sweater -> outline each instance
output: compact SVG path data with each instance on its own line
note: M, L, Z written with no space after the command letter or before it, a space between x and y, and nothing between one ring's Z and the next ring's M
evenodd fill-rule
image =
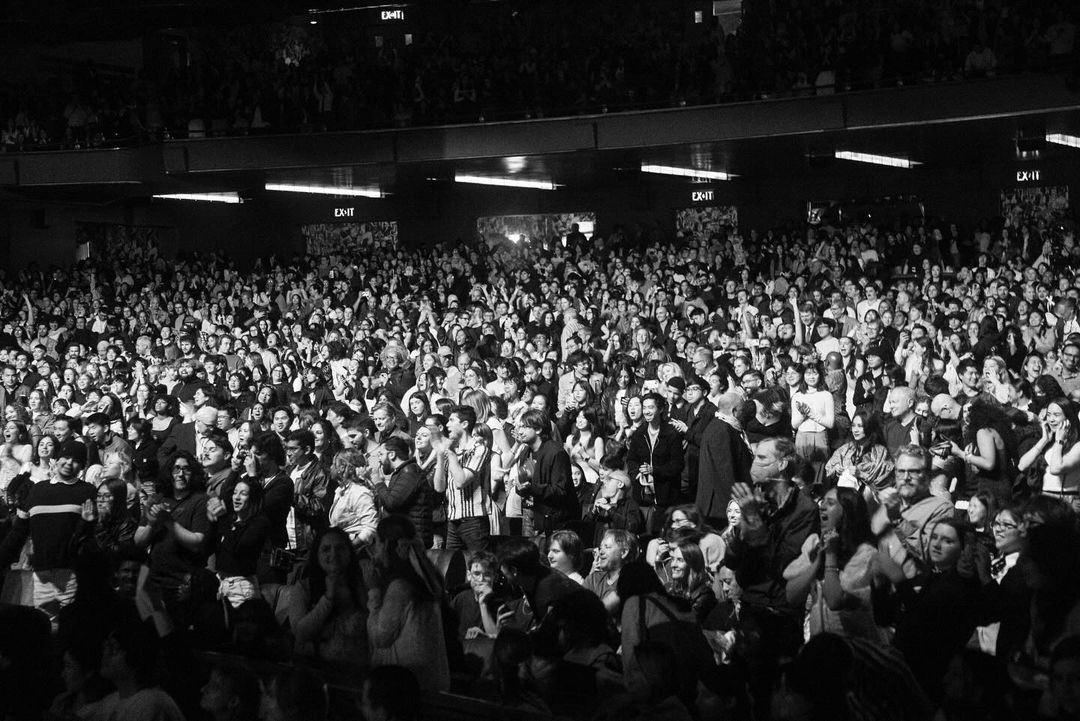
M46 481L34 484L30 489L23 504L18 510L13 528L0 545L0 567L6 567L16 560L28 537L33 540L31 563L35 571L75 568L77 541L91 533L94 527L82 519L83 503L96 499L96 490L93 485L84 481L71 482Z

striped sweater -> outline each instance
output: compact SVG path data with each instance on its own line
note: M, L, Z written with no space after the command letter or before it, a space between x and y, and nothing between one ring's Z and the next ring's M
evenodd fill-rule
M92 531L92 525L84 521L81 515L83 503L96 498L96 489L88 482L65 483L56 481L42 481L32 486L19 510L12 529L0 544L0 568L5 568L16 560L27 538L33 538L33 551L31 562L34 570L73 569L75 565L75 550L78 546L77 539Z

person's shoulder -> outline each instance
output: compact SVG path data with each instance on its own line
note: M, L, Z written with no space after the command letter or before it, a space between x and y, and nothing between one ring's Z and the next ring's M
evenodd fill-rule
M607 576L607 572L598 570L592 570L584 579L584 581L581 585L585 588L592 591L597 592L602 588Z
M475 601L475 594L471 588L465 588L454 595L451 599L451 606L455 609L459 609L470 605L470 600Z
M121 712L125 721L180 721L184 721L184 717L174 699L162 689L157 687L153 687L140 690L128 698L118 702L115 707L116 711Z

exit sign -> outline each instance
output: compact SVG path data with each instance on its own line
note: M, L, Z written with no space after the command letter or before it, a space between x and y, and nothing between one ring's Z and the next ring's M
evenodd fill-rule
M395 9L393 10L382 10L380 16L382 21L396 21L401 22L405 20L405 11L401 9Z
M691 192L691 198L692 202L710 202L714 200L714 190L696 190Z
M350 218L354 217L354 213L355 209L352 207L343 207L339 208L334 208L334 218Z
M1041 180L1041 173L1039 169L1029 169L1025 170L1016 170L1016 182L1035 182Z

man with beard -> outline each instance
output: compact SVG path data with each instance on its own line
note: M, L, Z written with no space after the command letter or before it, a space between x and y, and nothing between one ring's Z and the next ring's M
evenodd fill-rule
M743 517L729 541L725 564L734 570L742 593L739 624L745 643L736 661L742 665L750 682L751 693L758 708L768 708L772 679L781 658L794 656L803 640L804 604L787 599L786 584L780 573L800 555L803 546L810 534L819 532L819 516L815 502L799 491L792 481L798 470L794 442L788 438L765 438L756 446L750 471L752 485L737 482L732 489L732 497L739 505Z
M372 488L383 511L387 513L405 515L411 520L426 549L431 547L433 538L433 512L436 500L433 491L427 483L412 455L407 442L400 437L392 436L382 444L382 474L372 474Z
M919 445L909 444L901 447L895 455L894 488L881 492L881 505L873 517L871 526L876 536L882 536L893 558L904 558L902 565L906 577L911 578L929 566L928 549L931 532L938 521L952 518L955 510L951 502L930 493L930 453Z
M194 361L188 358L181 358L177 365L177 373L178 381L172 392L182 404L192 405L194 401L194 397L196 390L202 386L202 382L195 373L194 366Z
M1065 395L1069 398L1080 386L1080 345L1074 341L1065 342L1061 355L1061 369L1054 368L1048 374L1057 380Z

